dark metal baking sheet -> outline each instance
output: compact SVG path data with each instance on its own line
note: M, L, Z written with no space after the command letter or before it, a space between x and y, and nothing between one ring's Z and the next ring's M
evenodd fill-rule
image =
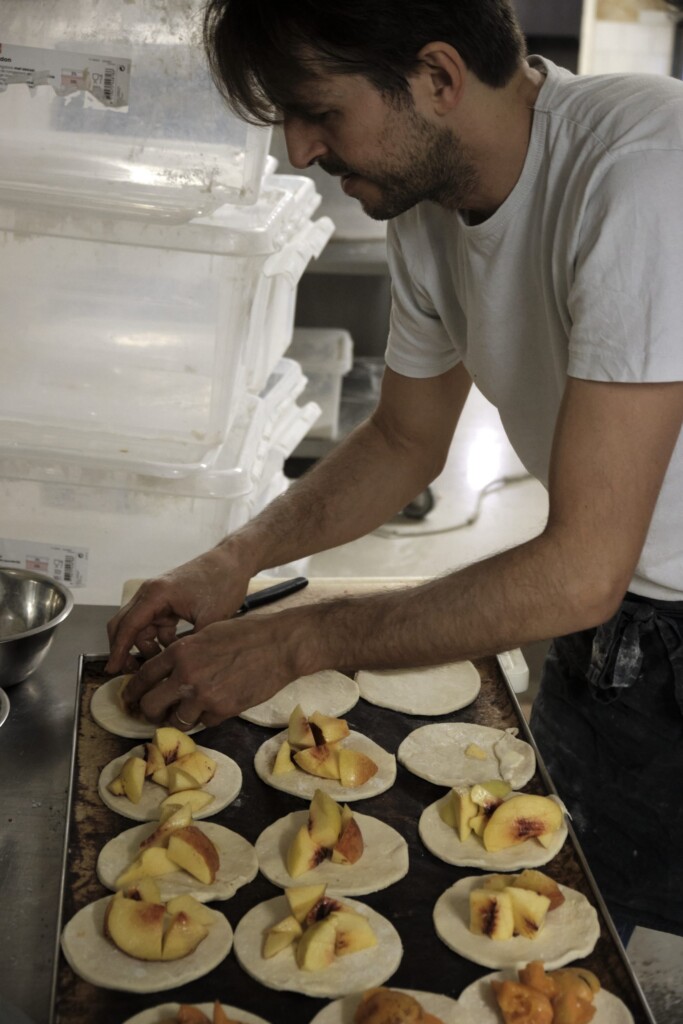
M353 805L389 823L409 841L410 869L406 879L362 900L393 921L404 943L404 960L388 984L443 993L456 998L467 985L489 971L451 952L437 937L432 924L432 909L439 895L458 879L474 873L474 869L449 866L426 851L419 838L416 826L422 809L445 790L416 777L399 764L396 783L388 792ZM136 744L107 733L93 721L88 710L94 690L109 677L104 674L105 655L80 658L67 839L65 846L59 928L82 907L108 893L98 882L94 868L98 852L108 840L133 824L103 805L97 794L97 778L104 765ZM273 1024L308 1023L327 1001L267 989L241 971L233 953L208 975L174 991L140 996L96 987L76 977L61 954L57 936L51 1024L121 1024L138 1011L172 999L190 1003L211 1002L215 997L262 1016ZM535 747L517 700L494 657L475 662L482 680L481 693L471 705L451 715L428 719L381 709L362 700L345 716L353 729L365 733L394 754L407 734L425 723L456 720L501 728L516 727ZM201 734L201 745L224 752L238 762L243 772L243 789L235 802L211 819L238 832L253 843L265 826L293 810L305 808L306 802L264 784L253 770L253 757L259 745L274 732L236 718ZM598 910L602 933L594 952L581 963L596 971L606 989L619 996L631 1010L636 1024L656 1024L613 929L572 833L561 851L543 870L560 882L584 893ZM230 900L213 905L225 913L233 928L252 906L282 892L260 875ZM525 790L541 793L552 792L552 785L536 750L539 768Z

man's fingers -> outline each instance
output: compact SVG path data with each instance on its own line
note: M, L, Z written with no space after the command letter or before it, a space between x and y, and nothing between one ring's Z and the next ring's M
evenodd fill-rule
M133 644L137 642L139 636L145 636L151 625L161 619L167 624L174 614L167 597L152 580L152 583L143 585L125 606L116 613L108 624L107 628L110 645L110 655L106 668L107 672L116 672L120 670Z
M171 675L173 667L173 659L167 651L163 651L151 658L140 666L127 685L124 692L125 703L129 706L137 706L148 691L157 684L165 680ZM180 697L177 691L173 703L177 703Z
M183 700L174 708L169 717L169 721L183 731L186 731L194 727L199 721L202 716L202 705L195 701Z

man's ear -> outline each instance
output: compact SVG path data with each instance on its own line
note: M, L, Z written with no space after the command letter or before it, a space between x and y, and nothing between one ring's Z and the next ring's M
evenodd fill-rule
M466 81L467 68L459 53L452 45L441 42L432 42L422 47L417 56L420 62L416 75L415 86L419 88L423 99L430 103L435 113L443 115L454 109L460 101Z

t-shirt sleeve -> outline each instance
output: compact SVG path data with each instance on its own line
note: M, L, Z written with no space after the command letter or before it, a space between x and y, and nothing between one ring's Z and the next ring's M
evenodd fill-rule
M683 232L680 221L683 210L683 152L658 150L615 157L585 205L568 304L572 325L569 346L568 374L578 378L627 383L683 380Z
M404 247L408 251L411 243L403 241L396 223L389 221L387 236L387 251L389 268L391 276L391 293L392 299L389 334L385 358L387 365L396 372L409 377L426 378L440 375L460 362L460 357L439 316L424 284L418 280L419 275L404 254ZM415 243L411 256L413 260L419 260L419 245Z

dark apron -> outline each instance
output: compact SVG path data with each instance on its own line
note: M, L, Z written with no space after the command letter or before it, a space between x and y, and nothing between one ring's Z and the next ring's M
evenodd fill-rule
M612 914L634 924L683 935L683 602L656 602L629 593L615 616L603 626L555 639L546 658L540 690L532 708L531 729L555 785L572 816L573 824L600 889Z

